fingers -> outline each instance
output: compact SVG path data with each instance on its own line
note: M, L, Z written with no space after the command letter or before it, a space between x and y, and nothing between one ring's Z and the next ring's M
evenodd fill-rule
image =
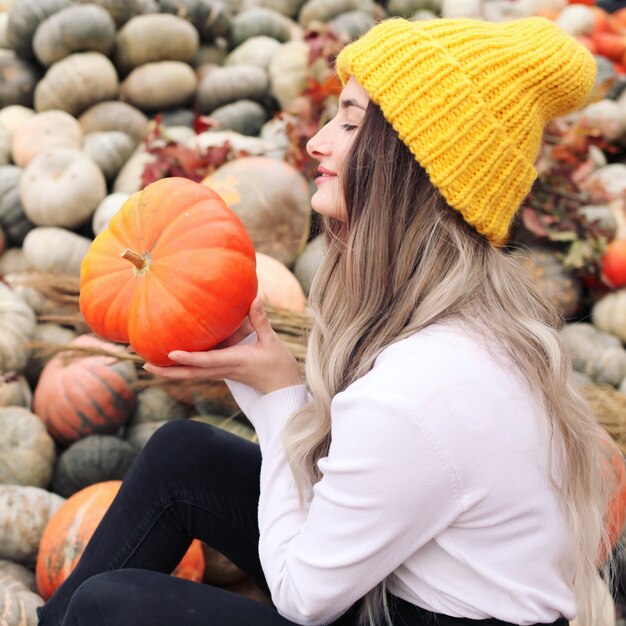
M260 342L273 336L274 332L272 328L268 317L263 307L261 299L258 296L252 303L249 313L249 320Z
M152 374L160 377L175 380L220 380L223 378L215 378L208 376L206 370L199 368L195 368L183 366L160 367L147 363L142 367L147 371Z
M172 379L219 380L231 377L237 370L241 361L241 356L236 348L227 349L204 352L196 352L174 351L168 354L169 358L176 363L172 366L162 367L148 363L144 364L144 369L150 373L162 377Z
M213 371L223 371L227 372L237 367L240 361L240 355L237 347L201 352L172 351L168 355L169 358L179 364L191 367L203 368Z

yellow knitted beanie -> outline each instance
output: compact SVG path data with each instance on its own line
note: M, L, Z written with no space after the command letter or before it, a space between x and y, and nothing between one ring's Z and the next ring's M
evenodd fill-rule
M343 84L352 75L375 102L450 205L460 211L465 219L497 246L505 243L512 219L536 177L535 163L546 122L581 107L588 102L595 78L595 63L592 55L569 35L544 17L530 17L502 23L492 23L463 18L416 21L394 18L382 22L342 50L337 59L337 72Z

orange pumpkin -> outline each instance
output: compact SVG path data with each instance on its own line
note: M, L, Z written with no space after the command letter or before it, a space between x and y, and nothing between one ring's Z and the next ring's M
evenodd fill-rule
M610 202L608 206L615 221L616 225L616 231L613 240L608 244L603 253L601 260L601 272L604 282L613 288L618 289L626 286L626 203L623 199L619 198Z
M174 576L196 582L202 582L204 577L204 572L206 564L202 541L194 539L190 545L188 550L172 573Z
M620 62L626 51L626 37L622 35L609 32L601 32L594 34L593 39L597 53L615 62Z
M116 495L121 485L121 481L107 481L89 486L74 494L61 505L50 518L43 532L36 563L36 584L39 595L47 600L72 572L79 560L86 546ZM194 539L189 549L173 573L177 576L198 582L204 578L205 560L201 542Z
M619 9L613 13L613 16L615 20L621 27L626 29L626 7Z
M244 319L257 292L254 248L240 220L213 190L187 179L174 177L159 180L131 196L114 216L106 229L95 238L81 265L79 308L94 333L112 341L129 343L138 355L157 365L172 365L167 353L176 349L195 351L209 349L233 333Z
M601 260L601 264L602 274L607 283L614 288L620 288L626 286L626 239L618 239L611 242L606 248Z
M132 386L136 379L135 367L132 363L105 356L86 356L73 358L61 353L47 363L38 380L33 399L33 411L44 423L51 436L59 443L66 444L91 434L113 433L130 418L136 405L136 395ZM120 347L90 335L81 335L67 345L101 350L112 352L120 351Z

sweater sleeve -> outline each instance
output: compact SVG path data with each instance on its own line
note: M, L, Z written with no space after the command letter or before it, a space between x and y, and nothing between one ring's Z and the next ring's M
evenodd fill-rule
M225 379L224 381L228 387L235 401L242 411L247 414L247 407L249 406L255 401L262 397L262 393L250 386L233 380ZM246 345L256 343L257 339L256 331L252 333L243 339L238 345Z
M231 380L226 379L224 380L237 404L246 415L251 404L263 397L262 393L256 389L246 384ZM295 387L295 397L291 393L283 394L276 392L277 395L270 394L274 400L284 397L292 397L288 402L289 411L286 415L280 408L280 403L276 410L280 412L282 416L281 423L293 412L298 408L310 401L310 394L306 391L306 387L303 385ZM253 332L241 341L238 345L256 344L257 338L256 332ZM274 425L276 425L279 416L275 416ZM297 406L293 405L294 397ZM306 392L302 395L304 389Z
M303 509L299 507L297 494L283 448L281 434L284 411L297 407L297 394L306 394L306 388L285 389L263 396L249 406L248 415L256 428L262 452L261 491L259 504L260 556L273 601L281 615L301 625L326 624L336 619L353 604L456 518L462 509L461 495L456 475L446 454L424 426L393 400L374 394L343 392L332 403L332 441L328 455L317 462L324 477L313 487L312 497Z

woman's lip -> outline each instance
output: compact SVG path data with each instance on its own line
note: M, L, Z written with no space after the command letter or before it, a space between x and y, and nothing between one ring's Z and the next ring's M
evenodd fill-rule
M336 177L336 173L321 166L318 166L318 176L315 180L316 185L318 186Z
M337 175L323 175L316 177L315 182L316 185L318 186L327 182L334 179Z
M336 176L336 173L321 166L319 166L318 169L319 174L324 174L330 176Z

